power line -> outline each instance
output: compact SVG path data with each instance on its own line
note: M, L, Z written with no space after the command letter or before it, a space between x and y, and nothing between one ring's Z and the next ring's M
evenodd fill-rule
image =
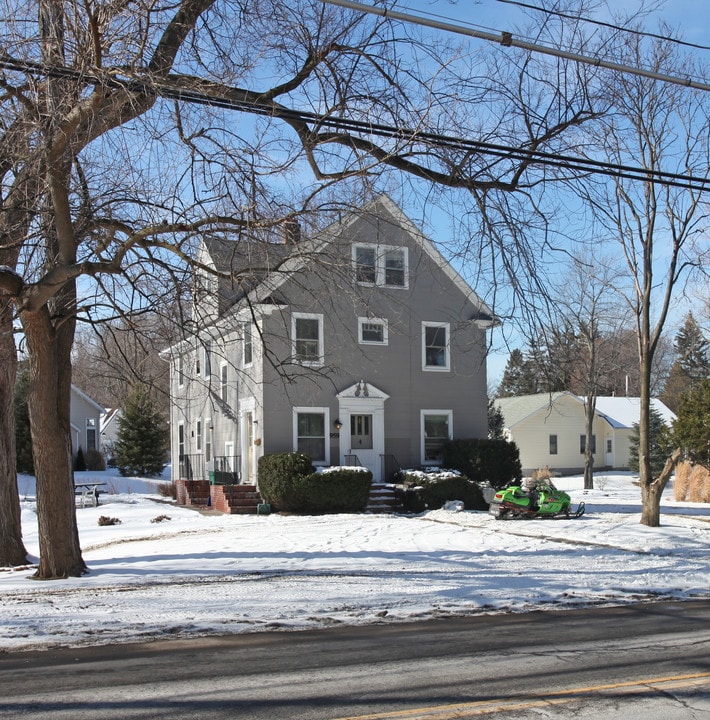
M628 28L604 21L596 20L579 15L573 15L516 0L495 0L498 2L518 6L524 8L542 12L546 14L560 17L564 19L576 20L580 20L584 22L644 37L648 37L701 50L710 50L710 46L707 46L655 33Z
M116 88L130 92L140 92L199 105L215 107L282 119L302 124L388 139L414 141L432 146L465 152L471 152L505 161L525 162L556 167L579 173L590 173L646 182L704 192L710 190L710 179L688 175L565 155L544 151L528 149L394 126L291 109L278 105L258 104L251 100L178 87L152 77L121 79L114 74L91 75L65 66L48 66L31 61L17 60L6 55L0 55L0 67L17 72L29 72L50 77L73 80ZM421 168L424 173L428 168Z
M597 57L584 55L546 46L520 39L509 32L490 33L457 24L430 19L364 4L354 0L321 0L321 2L379 16L485 40L509 47L516 47L530 51L562 58L581 63L645 77L660 81L706 91L710 90L710 84L695 80L689 77L684 78L626 65Z

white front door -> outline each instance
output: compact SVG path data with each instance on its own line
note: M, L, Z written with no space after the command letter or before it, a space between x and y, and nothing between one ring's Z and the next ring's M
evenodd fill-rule
M350 415L350 431L349 454L356 456L361 465L368 468L373 474L373 479L380 476L380 458L379 453L375 450L373 437L374 427L374 418L372 414L359 413Z
M360 381L337 395L339 403L339 416L343 423L340 435L340 464L352 463L354 455L360 465L369 469L372 473L374 482L382 482L382 461L385 449L385 418L384 405L389 396L370 384Z

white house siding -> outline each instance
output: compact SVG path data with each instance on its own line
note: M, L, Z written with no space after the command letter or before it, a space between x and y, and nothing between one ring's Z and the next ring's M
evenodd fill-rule
M577 471L584 466L584 457L580 450L580 435L584 434L585 422L585 409L583 404L574 396L563 396L556 399L552 405L541 408L509 429L509 438L518 445L524 472L529 473L538 468L548 467L561 472ZM603 420L597 417L594 424L594 433L596 437L595 463L603 466L603 452L608 424ZM557 439L557 454L550 454L550 435L555 435Z

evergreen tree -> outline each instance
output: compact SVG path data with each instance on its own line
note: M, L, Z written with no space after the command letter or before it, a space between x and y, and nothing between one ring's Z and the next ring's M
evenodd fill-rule
M538 392L537 376L532 363L524 358L522 351L518 349L514 349L510 354L498 392L498 397L506 397L533 394Z
M710 469L710 379L702 379L688 393L680 398L679 407L676 420L673 425L673 434L676 445L682 448L689 459Z
M700 381L710 378L710 358L708 351L710 345L691 312L686 315L684 323L676 335L674 345L676 360L672 367L661 397L664 403L677 414L679 408L681 396L688 394Z
M14 400L16 447L16 467L18 473L34 474L34 464L28 405L28 396L29 380L28 371L25 367L18 375L15 387Z
M491 397L488 400L488 439L502 439L505 425L504 417L500 408L495 402L497 398Z
M651 470L654 476L662 471L666 461L672 451L673 441L670 428L666 425L661 414L655 407L651 405L649 416L649 447ZM639 472L639 424L634 422L632 429L629 448L629 469L634 472Z
M157 411L154 403L143 386L137 386L128 397L119 425L116 443L116 463L122 475L156 476L162 472L165 462L168 434L165 418Z

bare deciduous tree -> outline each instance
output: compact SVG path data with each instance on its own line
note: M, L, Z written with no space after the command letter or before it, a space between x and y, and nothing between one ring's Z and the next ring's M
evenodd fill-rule
M419 43L396 25L326 6L316 0L241 2L237 0L183 0L168 6L44 0L4 8L1 55L2 118L0 148L4 211L0 216L0 293L21 322L30 368L30 410L37 480L40 556L37 578L76 576L86 571L79 544L74 505L69 419L72 344L78 317L92 309L98 317L151 303L143 282L146 272L178 287L195 259L196 238L207 231L252 231L322 207L335 183L342 183L339 202L353 202L398 171L423 183L461 190L470 196L494 254L516 279L534 255L518 228L508 249L496 227L503 217L509 233L516 225L512 215L528 214L531 202L541 224L546 214L535 198L557 171L540 169L526 151L566 148L566 133L595 115L583 70L561 62L550 68L517 52L518 63L503 73L503 63L494 68L482 54L468 64L435 43ZM511 153L493 153L477 144L441 140L442 128L456 135L511 143ZM0 340L9 354L13 319L4 312ZM6 415L1 427L12 427Z
M601 228L616 243L626 268L626 281L616 286L634 319L638 359L640 395L639 456L642 508L641 523L653 527L660 525L660 499L679 454L674 454L660 474L654 478L649 461L649 415L653 365L674 298L684 291L684 284L693 273L707 268L708 248L706 240L710 215L706 198L697 187L688 187L615 177L607 181L586 182L580 189ZM708 94L634 75L617 75L607 88L614 109L599 125L598 146L610 163L642 166L651 175L659 171L703 178L710 176L710 134L708 130ZM655 43L648 53L639 37L629 41L624 50L627 63L659 71L701 75L702 68L693 66L689 58L679 58L672 43Z

